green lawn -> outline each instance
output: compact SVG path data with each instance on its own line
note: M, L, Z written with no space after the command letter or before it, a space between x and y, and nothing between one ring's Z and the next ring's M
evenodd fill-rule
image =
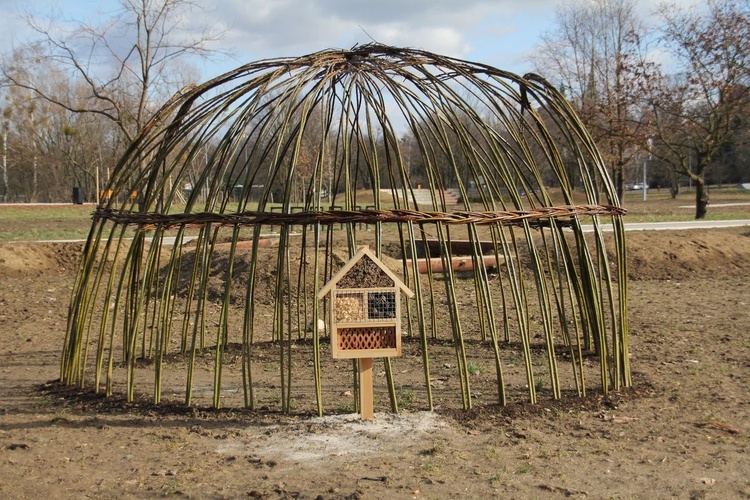
M673 200L667 190L650 190L647 195L647 201L643 201L642 191L631 191L624 194L623 205L628 211L625 222L651 222L684 221L693 220L695 211L695 191L683 191ZM722 188L710 187L709 192L709 205L706 220L715 220L750 219L750 190L740 190L733 188Z
M95 208L94 205L30 205L26 206L18 205L6 205L0 204L0 241L24 241L86 239L91 225L91 215Z
M94 205L0 205L0 241L72 240L85 239L90 229L92 213L95 209ZM643 222L688 221L693 219L694 211L694 192L683 192L676 199L672 199L666 190L650 190L644 203L641 191L631 191L625 193L623 205L629 211L625 218L626 222ZM714 220L750 219L750 190L711 187L709 191L710 198L707 219ZM176 207L171 213L180 212L184 207Z

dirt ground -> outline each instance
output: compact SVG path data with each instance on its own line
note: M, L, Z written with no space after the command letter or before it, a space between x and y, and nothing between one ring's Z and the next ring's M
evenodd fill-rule
M566 397L560 402L541 396L538 405L526 405L520 395L503 409L481 393L482 383L490 386L495 373L475 373L471 386L479 394L471 411L456 410L454 405L439 405L435 412L425 412L418 381L421 369L416 344L405 342L404 356L394 364L404 380L415 380L400 387L403 412L389 413L382 372L376 367L376 416L364 423L346 409L348 365L326 361L325 368L338 374L323 388L343 401L337 410L318 418L309 411L309 394L301 393L298 410L287 416L279 413L272 387L259 397L260 408L252 412L227 403L224 410L210 410L208 404L187 408L171 402L155 407L144 400L126 404L119 395L109 400L56 385L68 304L80 244L0 244L0 498L145 498L174 495L196 498L566 498L750 498L750 261L750 232L746 229L629 233L631 360L635 387L604 397L592 390L586 398ZM452 349L435 346L432 355L436 383L450 383L449 369L456 359ZM274 355L269 344L269 367Z

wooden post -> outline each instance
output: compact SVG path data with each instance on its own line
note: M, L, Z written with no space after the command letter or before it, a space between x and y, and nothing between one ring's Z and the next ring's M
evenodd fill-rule
M372 358L358 358L359 374L359 385L360 407L361 419L364 420L371 419L374 413L373 408L373 402L374 398L373 391L373 378L372 374L373 360Z

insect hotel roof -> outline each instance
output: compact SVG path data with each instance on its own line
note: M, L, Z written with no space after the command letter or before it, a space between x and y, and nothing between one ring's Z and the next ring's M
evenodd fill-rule
M367 248L363 247L342 267L318 293L318 298L322 299L334 288L370 288L395 287L402 291L407 297L412 298L414 294L394 273ZM360 271L368 270L366 264L356 267L362 260L366 255L372 263L374 263L379 271L392 280L391 284L382 285L383 276L372 273L366 275ZM352 270L354 271L351 276L348 276ZM378 280L375 282L366 280Z

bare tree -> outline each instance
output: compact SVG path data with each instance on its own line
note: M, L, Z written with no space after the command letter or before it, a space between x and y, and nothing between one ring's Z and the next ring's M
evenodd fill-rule
M706 11L689 10L681 11L670 5L663 5L658 12L664 23L663 31L659 39L663 47L670 51L676 62L676 71L651 61L641 62L642 96L648 111L649 134L653 137L652 153L670 166L677 173L692 180L695 186L696 219L705 218L709 199L706 187L706 175L711 165L726 148L737 142L742 135L744 117L750 105L750 4L745 0L710 0Z
M11 87L6 84L4 88L3 97L4 104L3 115L3 140L4 144L3 173L3 182L4 194L6 198L12 196L18 199L25 199L33 202L38 201L39 176L40 136L36 133L39 129L38 125L46 124L48 118L45 106L40 106L29 91L16 87ZM13 145L10 151L14 156L13 166L16 171L16 176L8 176L9 167L8 162L9 150L8 146L9 142ZM17 72L26 71L18 67Z
M99 186L97 180L100 167L113 164L124 150L125 139L116 125L99 114L75 112L39 97L39 93L19 86L7 85L2 88L5 143L13 146L4 148L3 186L5 195L18 199L46 201L70 200L70 181L82 189L88 199L94 199ZM87 96L89 89L85 83L69 78L32 46L15 51L4 67L5 72L18 80L39 82L39 90L67 101L73 101ZM37 62L32 65L24 64L31 59Z
M2 200L6 201L9 193L8 166L8 135L9 111L7 107L5 107L0 114L2 121L1 125L2 129L0 133L2 134L2 162L0 166L2 170L2 175L0 179L2 183Z
M73 113L91 113L99 115L115 124L128 142L132 140L158 106L187 83L185 72L187 56L196 56L207 58L221 54L210 45L219 40L223 34L210 26L197 33L183 29L187 16L195 17L200 9L198 3L190 0L119 0L120 9L103 23L95 25L79 21L72 31L65 31L56 20L44 22L34 17L28 17L27 21L40 37L34 44L42 58L54 62L57 69L88 88L85 94L59 95L48 90L42 80L24 77L24 73L11 71L3 64L3 76L14 85L31 91L37 97L56 104Z
M634 79L630 68L632 55L640 41L638 35L644 28L636 13L634 0L598 0L590 1L576 0L561 5L557 10L554 28L543 35L534 61L538 71L550 81L558 81L562 89L577 108L578 113L591 132L611 169L619 197L622 198L625 166L638 151L638 144L643 142L639 117L635 109Z

